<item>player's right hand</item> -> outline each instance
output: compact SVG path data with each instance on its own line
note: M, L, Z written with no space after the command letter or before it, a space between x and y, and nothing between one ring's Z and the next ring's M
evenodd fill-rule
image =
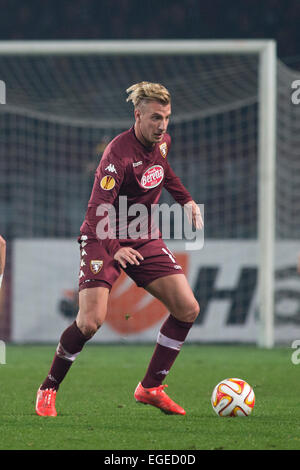
M123 247L117 251L114 256L114 259L119 262L122 267L125 268L127 267L127 262L131 264L132 265L140 265L140 264L139 260L143 260L144 259L142 255L137 251L132 248L128 247Z

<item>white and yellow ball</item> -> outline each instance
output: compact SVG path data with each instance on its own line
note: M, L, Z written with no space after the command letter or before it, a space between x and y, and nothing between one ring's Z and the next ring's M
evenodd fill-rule
M214 410L218 415L223 417L248 416L253 410L255 403L255 395L252 387L244 380L236 378L228 378L223 380L217 384L213 391L211 399L211 403Z

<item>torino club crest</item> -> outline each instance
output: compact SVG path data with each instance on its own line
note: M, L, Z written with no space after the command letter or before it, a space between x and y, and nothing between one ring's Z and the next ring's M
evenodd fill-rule
M168 151L167 143L165 142L163 142L159 147L161 155L164 157L162 158L166 158Z
M98 274L102 268L103 266L103 261L101 260L91 260L90 263L90 268L93 274Z

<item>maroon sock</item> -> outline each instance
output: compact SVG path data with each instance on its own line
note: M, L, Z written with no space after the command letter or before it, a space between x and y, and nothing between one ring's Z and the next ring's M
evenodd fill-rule
M184 322L177 320L174 316L170 315L169 316L162 326L157 339L157 343L152 357L145 376L141 382L143 387L150 388L159 386L165 378L180 351L181 347L184 342L189 331L193 324L193 322Z
M57 347L51 367L48 375L40 387L41 389L52 388L58 390L60 384L64 378L75 359L82 349L84 345L89 338L86 338L77 326L76 321L74 321L63 333L61 336L60 341Z

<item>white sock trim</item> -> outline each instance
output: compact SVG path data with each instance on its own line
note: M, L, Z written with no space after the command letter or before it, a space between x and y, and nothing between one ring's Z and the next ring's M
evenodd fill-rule
M184 342L182 341L175 340L168 337L167 337L160 332L159 333L157 339L157 343L165 347L179 351L180 351L181 348Z
M56 351L58 356L62 358L71 362L75 362L74 361L78 355L79 355L80 351L72 354L66 351L61 344L62 343L59 343Z

